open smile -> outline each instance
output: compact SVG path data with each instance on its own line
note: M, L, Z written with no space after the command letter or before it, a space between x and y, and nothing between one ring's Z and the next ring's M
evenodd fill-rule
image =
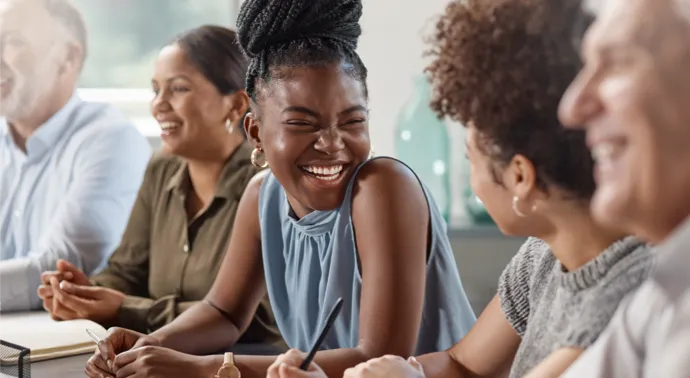
M339 187L346 176L350 165L345 163L329 164L322 164L314 163L316 164L304 165L299 166L302 173L307 177L308 181L319 188L328 189Z
M346 165L340 164L341 165L321 166L317 166L313 165L305 166L300 167L306 174L315 178L322 180L328 181L332 181L338 179L345 170Z
M590 144L591 152L592 157L595 163L595 172L594 170L595 181L600 184L605 180L610 180L622 171L627 149L627 141L623 138L609 138L598 140Z
M162 137L166 137L174 135L182 126L182 122L169 121L165 121L163 122L159 122L159 123L161 130L161 135Z

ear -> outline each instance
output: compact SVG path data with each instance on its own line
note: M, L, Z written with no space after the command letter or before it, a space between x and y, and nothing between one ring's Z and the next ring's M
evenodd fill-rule
M230 120L231 124L236 125L240 122L241 118L245 115L249 108L249 98L245 90L241 90L226 96L227 106L229 110L225 118Z
M532 162L523 155L519 154L514 156L508 166L504 171L504 182L511 193L521 199L525 200L536 194L537 190L536 181L536 170Z
M259 135L259 130L260 128L259 121L255 114L251 112L246 114L244 121L244 125L245 135L247 136L247 140L252 143L255 148L261 148L262 144Z
M72 73L76 75L81 71L83 60L84 53L82 48L76 43L72 42L68 42L65 46L64 58L62 66L60 68L60 74L68 73Z

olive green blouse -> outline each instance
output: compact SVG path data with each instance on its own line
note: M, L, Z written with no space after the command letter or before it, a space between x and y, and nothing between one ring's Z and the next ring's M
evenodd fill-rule
M127 295L120 309L117 325L141 332L152 332L169 323L181 313L204 298L212 286L224 256L240 199L249 181L259 170L250 163L251 146L245 141L236 150L228 160L219 180L214 198L207 208L195 218L190 220L185 209L185 198L191 186L186 164L181 158L165 154L158 154L152 158L147 168L144 179L120 244L109 260L107 267L92 278L94 284L118 290ZM272 344L281 340L266 296L259 307L248 330L240 339L238 343L263 343Z

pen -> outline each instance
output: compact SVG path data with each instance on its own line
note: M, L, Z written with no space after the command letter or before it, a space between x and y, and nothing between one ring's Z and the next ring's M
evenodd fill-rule
M342 307L343 299L339 297L330 312L328 316L325 324L313 346L311 350L303 362L300 366L300 370L306 371L311 363L315 355L320 348L328 332L332 326L334 322Z
M91 337L96 344L97 344L101 341L99 337L91 330L87 328L86 330L87 334Z

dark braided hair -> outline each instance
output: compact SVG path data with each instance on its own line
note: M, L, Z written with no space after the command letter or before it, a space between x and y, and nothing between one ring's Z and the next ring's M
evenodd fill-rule
M257 81L268 83L271 79L286 77L290 74L283 69L310 66L320 66L338 62L342 64L346 73L359 80L366 87L367 70L355 51L361 31L359 20L362 14L362 0L245 0L241 8L237 20L238 39L240 46L250 61L246 81L246 90L251 99L256 101L257 89Z

